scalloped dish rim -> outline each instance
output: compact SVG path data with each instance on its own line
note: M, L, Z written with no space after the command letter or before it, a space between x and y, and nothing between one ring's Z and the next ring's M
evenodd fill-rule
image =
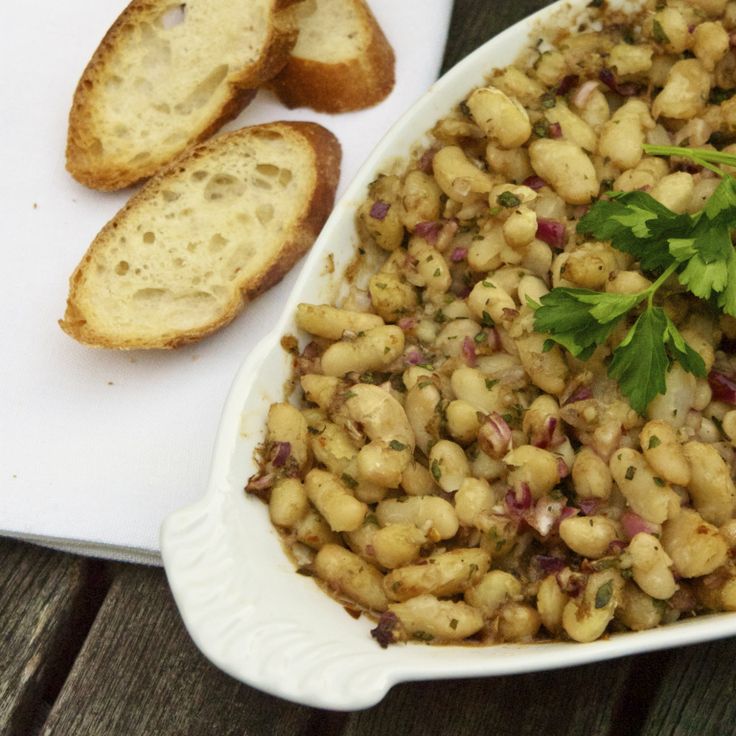
M269 520L266 506L254 498L246 498L242 487L256 468L252 452L261 438L269 403L283 399L283 388L291 372L290 358L279 344L283 335L296 332L293 316L298 301L326 301L335 296L341 274L353 258L355 207L363 199L368 183L391 161L404 157L425 133L495 67L507 64L527 47L532 30L562 10L583 11L588 0L561 0L515 24L481 46L444 75L394 125L366 161L329 218L310 253L276 325L241 364L225 404L217 436L206 494L198 501L172 513L161 528L162 557L169 584L187 630L203 655L232 677L268 693L305 705L335 710L358 710L377 704L394 684L405 681L516 674L566 667L736 635L736 614L713 614L651 630L618 634L587 644L552 642L488 646L429 646L415 643L380 649L368 633L373 624L364 616L354 620L310 579L297 574ZM325 259L334 260L334 274L325 265Z

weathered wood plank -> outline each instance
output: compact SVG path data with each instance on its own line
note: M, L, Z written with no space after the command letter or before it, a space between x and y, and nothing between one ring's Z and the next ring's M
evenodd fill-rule
M72 733L90 736L130 736L135 733L168 736L187 734L215 734L219 736L270 735L304 733L337 733L342 721L340 717L297 706L248 688L216 669L197 650L183 627L161 570L131 566L124 569L116 578L42 732L44 736L67 736ZM325 730L313 726L324 716Z
M88 595L90 579L96 565L80 558L9 540L0 540L0 736L12 736L30 733L33 724L54 698L88 627L87 621L94 611L94 594Z
M496 34L530 14L550 4L554 0L514 0L514 2L500 2L496 0L455 0L450 28L442 68L443 72L449 69L473 50Z
M615 732L613 728L623 701L633 702L629 685L632 672L637 668L654 669L661 655L645 656L535 674L483 679L404 684L395 687L381 704L371 710L351 715L343 736L382 736L387 733L400 733L404 736L426 736L430 734L451 734L455 736L468 736L485 733L501 736L519 736L526 734L553 736L602 736ZM635 702L629 715L640 722L645 714ZM493 649L488 649L489 658L493 656Z
M642 736L728 736L736 733L736 669L733 664L736 659L736 637L703 645L693 646L673 651L667 666L652 681L658 683L656 694L641 732Z

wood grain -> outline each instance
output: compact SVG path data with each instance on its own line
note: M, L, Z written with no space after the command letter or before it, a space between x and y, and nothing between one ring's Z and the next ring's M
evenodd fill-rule
M517 736L524 734L551 736L603 736L612 732L623 702L630 700L629 683L633 669L650 669L656 656L643 656L548 672L486 679L404 684L395 687L381 704L371 710L351 715L344 736L381 736L398 732L405 736L424 736L428 733L466 736L487 733L497 736ZM640 720L645 714L629 707L631 718ZM493 658L493 650L488 650L488 656Z
M117 576L42 732L43 736L68 736L73 733L88 736L107 736L209 734L240 736L244 734L283 734L310 733L314 720L321 712L294 705L246 687L215 668L198 652L181 623L162 570L130 566Z
M656 694L641 732L642 736L729 736L736 734L736 651L736 637L703 645L687 647L673 652L666 667L656 676Z
M28 734L34 723L46 708L45 703L53 699L66 670L73 660L88 627L86 622L94 608L93 601L95 594L90 588L93 565L77 557L58 553L10 540L1 540L0 548L0 736Z

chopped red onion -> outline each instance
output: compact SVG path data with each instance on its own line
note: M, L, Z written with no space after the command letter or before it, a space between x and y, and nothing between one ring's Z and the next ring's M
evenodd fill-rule
M439 221L424 221L417 223L414 229L414 234L424 238L431 244L436 244L439 233L443 227L443 223Z
M584 516L588 516L595 515L598 511L600 502L599 499L593 498L584 498L579 500L578 505L581 511Z
M397 324L403 331L407 331L413 329L416 325L417 321L415 317L403 317L398 320Z
M524 512L531 508L533 499L528 484L523 482L516 490L510 488L505 497L505 502L509 515L516 518L519 518L524 515Z
M301 354L301 357L311 359L318 357L320 350L319 345L315 342L311 340L304 348Z
M425 173L429 174L433 173L433 159L436 152L434 149L429 149L423 153L418 162L418 168Z
M553 438L558 422L557 418L553 416L549 416L544 420L542 431L538 433L533 434L531 438L533 445L541 449L545 449L553 445Z
M556 93L557 95L562 96L566 95L578 82L579 78L578 75L572 74L564 76L557 88Z
M548 131L549 137L553 139L559 139L562 135L562 130L561 126L559 122L554 122L549 124Z
M626 542L618 539L615 539L610 542L608 546L608 550L613 554L619 554L628 546Z
M394 643L396 640L397 631L400 627L400 623L396 614L390 611L384 611L380 617L377 626L370 631L371 636L375 639L380 646L385 649L390 644Z
M560 522L566 519L578 515L578 509L569 506L565 506L562 510L560 516Z
M462 247L455 247L452 252L450 258L452 262L460 262L464 260L467 256L468 248Z
M524 518L529 526L536 530L543 537L548 536L558 524L561 519L565 506L565 500L553 499L546 497L542 497L535 505L532 513L526 514Z
M569 475L570 471L569 467L565 461L562 457L558 457L557 462L557 467L559 478L563 479Z
M598 87L598 80L588 80L580 86L572 98L572 101L575 106L579 108L584 108L589 100L592 94Z
M377 200L372 206L370 210L370 216L375 219L381 221L385 218L391 206L390 204L382 200Z
M271 488L275 479L275 473L265 473L256 475L250 478L245 488L246 492L258 494Z
M483 452L493 458L498 459L502 457L510 450L512 442L512 433L508 424L501 415L495 412L491 412L479 429L477 438L479 446ZM527 484L521 484L526 487L526 492L522 492L523 495L529 491Z
M537 563L542 570L547 574L554 574L560 572L565 566L565 562L563 559L549 555L535 555L532 560Z
M519 316L519 312L517 309L507 308L503 308L502 313L504 319L508 320L512 320Z
M405 361L410 365L417 365L421 364L424 360L424 356L420 351L416 349L412 349L407 352L405 356Z
M614 92L624 97L637 95L639 91L639 86L634 83L618 83L611 69L603 68L599 74L599 79Z
M537 228L536 237L554 248L560 249L564 247L566 238L566 231L564 223L554 220L546 218L537 218Z
M621 522L623 530L627 538L631 539L637 534L642 532L657 535L661 533L661 525L650 522L635 513L628 510L621 516Z
M473 339L467 336L463 339L462 349L462 353L467 364L473 368L476 364L476 357L475 344Z
M708 382L713 394L714 399L736 406L736 380L726 374L716 370L711 370L708 377Z
M543 179L537 175L533 175L526 178L521 184L530 188L535 191L538 191L545 186L547 186L547 182Z
M283 467L291 453L291 444L288 442L282 442L278 441L274 443L272 453L272 463L274 467Z
M564 405L590 399L594 396L590 388L586 386L582 386L575 391L564 403Z
M491 350L494 351L498 350L500 346L500 338L498 332L495 327L487 330L487 342Z

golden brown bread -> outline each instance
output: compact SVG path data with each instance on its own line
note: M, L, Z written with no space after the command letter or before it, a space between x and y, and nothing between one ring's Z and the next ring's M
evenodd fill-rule
M222 135L191 149L149 181L100 232L71 276L66 312L59 326L79 342L105 348L170 348L198 340L231 321L252 298L277 283L312 244L332 208L339 175L341 153L338 141L328 130L314 123L275 122Z
M383 100L392 91L395 80L395 63L394 52L367 4L362 0L308 0L298 9L299 25L299 37L286 65L268 84L289 108L306 106L321 112L338 113L367 108Z
M67 168L78 181L97 190L121 189L149 176L192 144L204 140L237 115L253 98L255 91L283 67L298 35L293 11L298 0L190 0L177 6L168 0L133 0L109 29L80 78L70 112L67 145Z

